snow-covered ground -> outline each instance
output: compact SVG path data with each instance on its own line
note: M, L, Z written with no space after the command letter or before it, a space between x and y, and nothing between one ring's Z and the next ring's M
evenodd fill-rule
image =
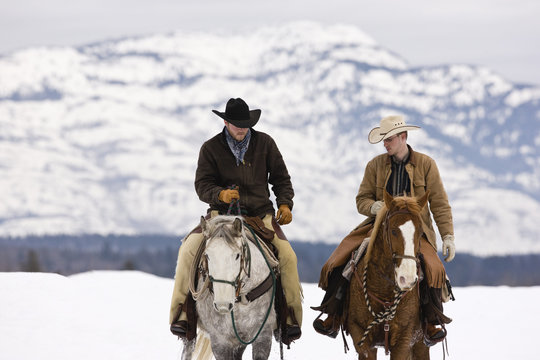
M52 359L56 360L87 359L99 360L110 359L119 360L180 359L182 344L168 331L168 311L173 281L140 272L123 272L97 271L66 277L54 274L38 273L0 273L0 360ZM457 300L446 305L446 313L455 320L448 327L449 359L529 359L538 358L536 347L536 323L540 317L540 287L469 287L453 289ZM303 284L305 297L303 337L284 353L284 359L356 359L354 350L344 355L341 337L333 340L315 333L310 325L317 314L308 307L319 304L323 292L314 284ZM443 359L441 345L431 349L431 359ZM279 349L275 341L270 359L279 359ZM251 358L248 350L243 358ZM386 358L380 349L379 358Z

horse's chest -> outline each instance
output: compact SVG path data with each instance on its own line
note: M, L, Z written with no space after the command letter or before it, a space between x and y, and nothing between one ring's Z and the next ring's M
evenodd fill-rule
M197 310L199 318L199 326L207 332L233 336L236 328L237 332L251 334L257 331L266 314L269 302L263 301L256 301L246 305L236 304L234 311L233 309L234 321L233 327L233 317L231 313L223 314L219 314L213 308L210 296L206 301L197 302ZM272 308L267 326L272 326L275 314Z

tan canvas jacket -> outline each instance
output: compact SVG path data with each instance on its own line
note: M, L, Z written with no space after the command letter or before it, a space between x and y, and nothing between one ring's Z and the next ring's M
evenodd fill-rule
M432 223L430 209L441 236L454 233L451 209L438 169L434 160L427 155L414 151L409 145L410 156L409 161L405 168L409 176L411 185L411 196L419 197L425 194L426 190L430 190L429 199L429 205L422 210L422 218L424 231L430 243L437 249L435 232ZM361 226L375 219L370 210L372 205L376 201L383 201L383 194L391 173L391 157L387 154L383 154L374 158L367 164L362 182L356 197L356 202L359 213L369 217L359 226Z

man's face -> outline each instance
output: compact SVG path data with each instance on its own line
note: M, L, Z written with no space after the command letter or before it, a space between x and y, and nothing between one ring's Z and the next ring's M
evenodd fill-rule
M406 143L406 138L405 133L401 133L392 136L384 140L384 146L387 151L388 155L392 156L398 153L400 153L403 148L407 146Z
M239 128L230 123L226 121L225 120L225 125L230 134L234 139L238 141L242 141L245 137L246 136L249 129L250 128Z

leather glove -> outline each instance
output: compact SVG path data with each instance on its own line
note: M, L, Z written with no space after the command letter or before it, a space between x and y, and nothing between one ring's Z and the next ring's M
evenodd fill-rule
M220 192L218 197L220 201L221 201L225 203L230 203L234 200L238 200L240 198L238 190L226 189L228 190L223 190Z
M448 234L443 237L443 255L446 256L444 260L447 262L451 262L454 258L455 256L455 250L454 235L450 234Z
M284 204L280 205L276 215L276 218L278 222L278 224L282 225L289 224L292 220L292 214L290 209L287 205Z
M378 211L384 206L384 202L382 201L375 201L372 205L370 210L371 214L376 215L377 215Z

